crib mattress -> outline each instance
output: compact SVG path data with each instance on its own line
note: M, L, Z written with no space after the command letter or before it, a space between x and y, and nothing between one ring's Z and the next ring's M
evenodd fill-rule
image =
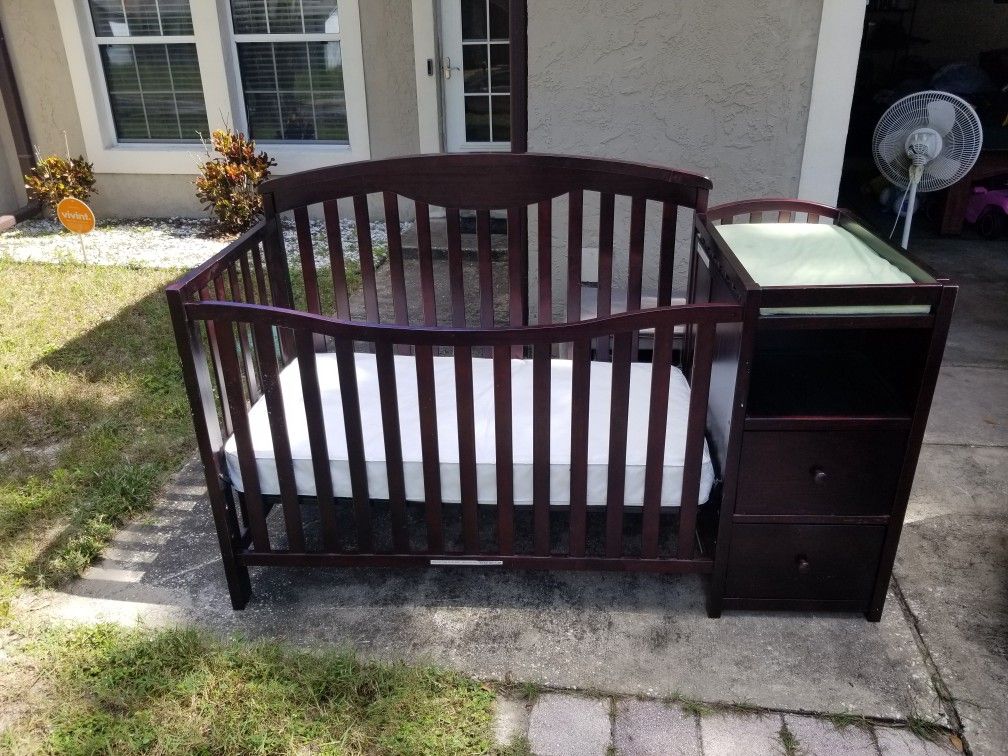
M762 286L798 286L913 284L912 278L880 256L865 243L842 227L829 224L787 223L743 223L717 226L717 230L755 281ZM931 309L926 305L884 305L880 306L846 306L807 308L762 308L761 315L863 314L927 314Z
M550 501L556 505L570 502L571 361L551 360L551 408L547 418L532 402L532 360L515 359L511 361L512 385L513 485L515 505L531 505L533 469L532 444L533 425L538 422L550 422ZM369 493L372 499L388 499L388 485L375 355L355 352ZM588 505L606 504L612 364L591 362L587 490ZM434 364L442 502L461 502L454 358L435 356ZM473 358L473 373L478 503L495 504L496 496L493 360L487 358ZM395 356L395 365L406 496L411 501L424 501L421 444L415 362L413 356ZM632 506L643 503L647 431L650 397L651 364L632 363L627 434L625 504ZM348 457L336 356L322 353L316 360L335 496L351 497ZM680 505L690 388L683 374L673 366L671 375L661 505L671 507ZM297 489L300 495L314 496L316 491L297 359L281 371L280 380ZM249 424L262 494L280 494L265 399L261 397L249 410ZM706 441L703 449L699 502L706 503L715 478ZM226 465L234 487L243 490L234 435L225 444Z

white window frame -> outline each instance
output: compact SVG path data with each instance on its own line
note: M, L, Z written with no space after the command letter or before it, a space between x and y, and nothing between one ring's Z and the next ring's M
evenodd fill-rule
M96 173L157 174L194 175L205 152L200 144L145 142L119 142L116 137L109 98L87 0L55 0L56 11L67 56L88 160L92 162ZM370 151L358 0L339 0L340 38L349 144L277 142L262 146L277 162L273 174L283 174L328 165L369 159ZM248 133L228 0L189 0L209 128L213 130L230 126Z

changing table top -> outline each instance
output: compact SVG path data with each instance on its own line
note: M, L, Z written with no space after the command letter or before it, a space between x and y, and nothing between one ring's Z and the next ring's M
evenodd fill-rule
M743 223L716 226L717 231L755 282L764 287L806 287L811 286L913 284L912 278L880 255L855 235L838 225L807 223ZM762 308L761 315L848 314L927 314L930 310L929 305L901 305L855 306Z

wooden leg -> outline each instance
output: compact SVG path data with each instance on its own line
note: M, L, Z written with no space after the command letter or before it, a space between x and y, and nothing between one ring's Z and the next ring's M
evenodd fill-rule
M233 609L238 610L244 609L251 597L251 587L248 567L240 564L233 560L229 560L230 564L226 561L224 565L224 570Z

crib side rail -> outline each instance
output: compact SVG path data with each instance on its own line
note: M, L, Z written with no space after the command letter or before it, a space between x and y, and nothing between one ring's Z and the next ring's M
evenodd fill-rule
M212 325L223 376L221 403L230 408L242 487L239 523L230 518L224 523L245 564L345 564L363 556L386 565L440 558L492 558L527 566L603 567L616 560L629 569L708 569L711 558L699 551L697 524L711 371L718 325L741 321L741 308L731 305L666 307L569 324L474 329L358 323L243 303L192 302L184 305L188 322ZM552 346L571 343L571 431L569 491L551 491L551 423L535 422L531 432L532 456L531 507L518 514L515 503L512 353L516 345L531 351L532 400L537 416L549 417L551 402ZM633 338L644 329L654 329L655 344L649 388L645 471L639 532L625 544L627 513L624 499ZM662 508L673 335L676 325L692 326L696 332L679 509L673 523ZM295 474L279 378L283 363L280 345L283 331L290 333L296 349L319 516L320 546L309 546ZM611 336L613 348L604 522L595 541L589 533L589 432L596 422L589 414L592 339ZM455 522L443 502L437 401L441 400L434 368L434 349L452 349L458 438L458 489L462 494ZM407 499L394 351L403 345L414 354L423 474L422 500ZM348 456L349 495L337 496L343 481L334 478L330 465L315 345L320 336L332 341L337 363ZM251 352L261 378L275 459L279 495L263 495L247 414L249 383L242 375L244 350ZM380 425L383 438L391 537L387 548L379 544L363 436ZM478 505L475 433L477 413L494 416L496 508L491 518ZM361 402L353 346L362 343L373 348L378 380L378 407ZM494 381L493 399L477 407L473 390L474 348L490 348ZM426 537L419 546L411 534L408 509L420 506ZM283 508L283 538L269 528L266 516L277 503ZM553 499L563 499L566 519L559 533Z

